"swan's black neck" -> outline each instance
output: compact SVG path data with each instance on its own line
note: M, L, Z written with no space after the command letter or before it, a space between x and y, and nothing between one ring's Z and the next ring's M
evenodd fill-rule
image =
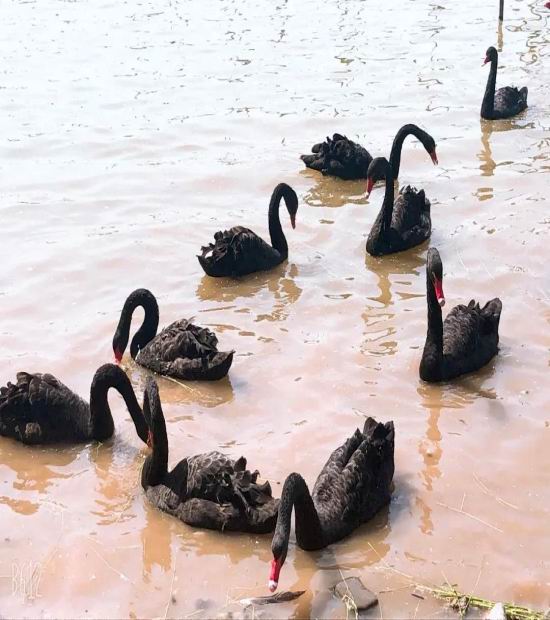
M397 179L399 175L402 149L404 141L408 135L413 135L421 142L426 150L428 149L426 139L430 138L429 134L413 124L408 124L401 127L394 138L390 155L390 165L393 171L393 175L394 179Z
M288 185L281 183L276 186L272 194L270 201L268 215L269 229L272 247L278 251L284 261L288 256L288 248L287 241L281 226L279 209L281 199L285 198L285 203L288 209L293 191Z
M385 163L385 193L382 208L373 226L373 231L378 230L378 236L386 233L390 229L392 217L394 201L394 178L391 166L386 160Z
M151 422L151 429L153 449L151 454L146 459L143 466L141 480L143 489L147 489L150 486L155 486L163 482L168 472L168 442L165 421L156 384L152 380L148 382L144 397L144 411L145 417Z
M494 103L496 83L498 60L498 56L495 54L491 61L491 66L481 109L481 116L487 119L491 119L494 114Z
M320 549L326 545L318 513L306 483L299 474L293 473L287 477L283 489L280 502L277 522L272 543L272 550L275 557L286 557L290 535L292 508L295 512L295 526L297 543L302 548L308 550Z
M97 370L92 381L90 392L90 419L92 436L95 440L103 441L111 437L114 431L114 424L108 401L108 392L110 388L116 389L123 397L139 437L145 442L147 441L148 429L142 410L138 403L132 386L128 378L121 368L113 364L105 364Z
M443 330L442 309L437 299L429 268L426 269L427 278L426 282L427 292L428 323L426 340L420 367L420 374L423 379L436 380L441 379L443 356Z
M138 289L130 294L123 307L113 342L113 346L117 356L117 348L121 356L128 344L130 325L134 310L139 306L143 307L144 311L144 319L142 324L134 336L131 342L130 349L131 356L135 359L140 349L153 339L156 334L159 322L159 311L157 302L153 294L146 289Z

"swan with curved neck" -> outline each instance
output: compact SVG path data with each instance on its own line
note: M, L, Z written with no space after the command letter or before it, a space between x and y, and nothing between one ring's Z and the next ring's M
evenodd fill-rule
M290 474L284 484L280 502L277 522L272 542L273 559L271 565L268 586L272 592L277 589L281 569L287 556L291 525L291 517L294 510L296 542L304 550L317 550L342 539L358 527L372 518L390 499L394 467L394 423L379 424L372 418L367 418L362 432L358 430L341 446L334 451L320 473L311 494L304 479L297 473Z
M419 140L430 157L434 165L438 165L438 160L435 141L431 135L414 124L406 124L400 128L395 137L393 142L389 161L392 171L394 179L398 179L400 169L402 149L404 141L408 135L412 135Z
M487 50L484 64L491 63L491 66L483 99L480 113L482 118L490 120L508 118L516 115L527 108L527 102L528 90L526 86L520 89L513 87L502 87L495 92L498 63L498 51L493 47L489 47Z
M154 296L148 289L136 289L126 298L113 339L113 349L116 361L120 362L128 343L132 316L137 306L145 309L143 322L132 339L130 345L130 354L137 363L162 375L187 380L215 380L224 377L231 366L234 352L220 352L217 348L217 337L208 329L199 327L184 319L174 322L157 334L159 319L159 308Z
M30 374L22 371L17 374L17 383L0 389L0 435L9 436L24 443L37 444L63 442L81 442L91 440L104 441L110 438L114 431L114 423L107 397L109 389L116 389L123 397L140 439L146 443L148 435L148 428L128 377L121 369L113 364L105 364L97 370L91 383L89 404L50 374Z
M333 175L347 180L366 178L369 167L373 159L369 152L360 145L339 134L334 134L332 139L328 137L324 143L317 144L312 147L313 154L300 156L306 167L320 171L326 175ZM405 139L410 135L416 137L422 144L430 156L434 164L438 163L435 141L432 136L414 124L406 124L399 129L393 141L389 161L393 171L394 179L399 176L402 149ZM374 179L379 181L382 177Z
M142 470L141 483L149 501L160 509L192 526L223 531L243 531L255 533L273 532L277 516L278 500L273 499L269 483L258 484L257 479L259 473L246 470L246 461L243 457L233 460L217 451L185 458L176 465L172 471L168 471L168 440L163 412L156 382L149 377L146 385L143 412L149 426L149 441L152 447L152 452L145 461Z
M377 179L381 178L385 179L385 194L381 209L372 227L367 240L366 247L367 252L375 257L405 250L424 242L431 235L431 226L430 203L427 199L423 190L417 192L414 188L407 186L401 190L396 200L394 200L394 180L392 167L385 158L375 158L369 167L367 178L367 196L369 196Z
M202 247L202 254L197 256L200 264L207 275L215 277L230 276L240 276L259 271L268 270L288 259L288 244L280 222L279 209L281 200L284 199L292 227L295 228L298 205L298 199L294 190L285 183L280 183L274 189L270 200L268 212L268 221L271 246L255 233L249 229L239 226L215 233L215 243Z
M467 306L459 305L451 310L444 323L442 317L442 307L446 304L443 292L443 268L441 258L436 247L428 250L426 269L426 287L428 318L427 335L419 370L420 378L426 381L435 382L449 379L479 369L490 361L498 351L499 336L498 331L502 304L499 298L492 299L482 308L472 300Z

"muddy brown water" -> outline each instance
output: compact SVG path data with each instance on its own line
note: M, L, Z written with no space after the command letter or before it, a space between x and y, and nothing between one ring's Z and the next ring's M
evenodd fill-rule
M390 507L349 538L319 553L305 553L291 544L279 587L307 590L303 598L268 609L281 617L337 617L344 612L326 591L341 575L358 575L381 596L375 617L445 615L438 605L411 597L406 574L418 582L451 583L493 599L507 599L541 608L550 605L550 455L550 290L548 259L550 164L550 21L541 1L508 2L502 29L497 26L497 3L363 2L116 2L6 2L1 5L0 148L2 238L0 374L3 383L20 370L51 372L86 396L94 369L112 358L111 339L125 295L137 287L148 287L158 296L162 324L189 316L217 331L222 348L238 351L228 379L216 383L179 386L160 380L173 463L185 455L217 448L249 459L279 494L285 475L296 469L312 484L326 457L369 415L396 422L396 488ZM234 599L266 594L271 538L195 531L148 506L138 480L145 455L120 398L111 397L117 435L104 445L30 449L5 439L0 442L0 614L7 617L212 617ZM432 202L433 240L443 258L448 305L500 295L503 303L500 356L483 371L449 385L429 386L418 381L418 366L426 330L425 247L380 260L364 256L366 236L384 197L380 187L366 201L363 182L341 182L304 170L297 156L325 135L337 130L359 140L374 154L388 154L395 131L407 121L424 126L437 140L440 163L436 168L414 140L405 144L400 181L423 187ZM242 223L267 236L267 203L273 186L282 180L293 185L300 198L297 230L288 232L290 260L273 271L236 282L205 277L194 256L218 228ZM481 122L478 115L488 69L480 67L486 47L496 43L502 48L498 84L528 84L530 109L511 121ZM142 389L146 374L125 358L135 388Z

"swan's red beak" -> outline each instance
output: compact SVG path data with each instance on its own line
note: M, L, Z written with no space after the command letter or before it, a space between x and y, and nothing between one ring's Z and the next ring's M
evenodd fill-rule
M153 447L153 434L151 430L148 431L147 441L147 443L146 441L148 447L151 448Z
M292 228L295 229L296 225L296 214L290 214L290 219Z
M434 288L437 300L441 308L445 305L445 299L442 286L442 281L435 277L434 278Z
M367 178L367 185L366 194L367 198L369 197L371 192L374 185L374 180L371 178Z
M434 165L438 165L438 160L435 148L429 154Z
M114 352L115 360L118 364L122 359L122 352L118 349L114 349Z
M490 60L488 56L487 56L484 61L482 65L482 66L488 63L489 61L490 63Z
M270 592L275 592L278 586L279 576L280 572L283 562L279 559L273 558L271 565L271 570L268 585Z
M546 2L545 7L549 9L550 9L550 1L548 2Z

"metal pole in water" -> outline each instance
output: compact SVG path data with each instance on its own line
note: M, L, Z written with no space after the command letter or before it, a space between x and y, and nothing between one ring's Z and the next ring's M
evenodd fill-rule
M499 13L499 20L502 21L503 21L503 16L504 0L500 0Z

